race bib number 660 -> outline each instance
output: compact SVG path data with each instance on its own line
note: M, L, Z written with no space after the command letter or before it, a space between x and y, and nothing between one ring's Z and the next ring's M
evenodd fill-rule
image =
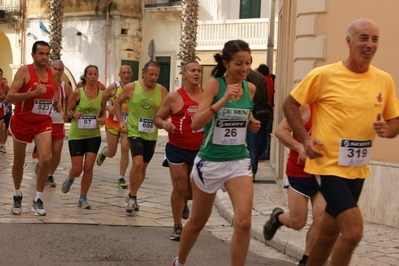
M365 140L341 139L340 141L338 165L345 166L361 166L366 164L370 161L372 146L372 139Z

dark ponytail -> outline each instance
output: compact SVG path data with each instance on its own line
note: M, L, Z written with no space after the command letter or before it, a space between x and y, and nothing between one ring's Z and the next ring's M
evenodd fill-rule
M216 78L219 77L223 76L227 69L225 67L223 63L223 59L221 54L219 53L218 53L214 55L214 58L217 63L217 64L212 70L211 75Z

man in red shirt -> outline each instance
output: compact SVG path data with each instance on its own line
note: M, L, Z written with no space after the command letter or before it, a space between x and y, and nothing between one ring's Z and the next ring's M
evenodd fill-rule
M171 199L171 205L174 222L174 226L171 240L179 241L182 229L183 229L181 221L182 217L187 219L189 210L186 203L189 192L189 175L194 162L195 157L201 145L204 134L204 130L194 131L191 128L191 123L198 106L203 91L200 85L202 74L200 65L196 62L188 62L182 69L182 76L186 84L175 92L169 94L163 102L161 107L155 117L154 122L157 127L166 130L169 136L169 140L165 148L166 157L169 167L173 188ZM171 116L171 120L167 119Z
M34 140L40 155L39 162L40 167L37 175L36 186L36 195L33 201L32 210L35 214L41 216L46 215L41 197L45 187L49 170L50 161L51 141L52 120L50 113L53 107L58 111L63 107L57 102L53 102L53 98L58 99L59 95L55 84L56 76L56 72L48 66L50 55L50 47L48 43L43 41L38 41L33 44L32 52L33 64L25 65L18 70L10 87L7 97L7 102L15 104L14 114L11 119L9 129L13 137L13 142L14 158L12 172L15 190L13 198L14 202L10 212L17 215L22 213L21 203L23 198L22 192L20 190L23 174L27 142L30 143Z

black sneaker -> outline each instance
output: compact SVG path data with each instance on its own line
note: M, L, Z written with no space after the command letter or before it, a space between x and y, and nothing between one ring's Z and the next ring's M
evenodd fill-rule
M56 187L56 182L55 184L53 176L48 176L47 183L46 181L46 186L55 187Z
M20 215L22 212L22 208L21 206L23 197L21 192L21 196L13 196L13 204L11 209L11 213L15 215Z
M263 228L263 234L265 239L267 240L271 240L275 234L277 230L281 227L281 224L279 224L277 218L280 214L284 213L283 209L277 207L275 208L274 208L271 214L269 219L265 224Z
M172 235L169 240L180 241L180 238L183 228L181 224L179 225L174 225Z

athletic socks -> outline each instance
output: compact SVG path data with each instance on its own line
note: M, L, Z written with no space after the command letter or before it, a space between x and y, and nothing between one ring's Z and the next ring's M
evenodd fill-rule
M41 199L41 197L43 193L44 192L38 192L37 190L36 195L34 200L36 203L38 199Z
M22 194L20 190L15 190L14 192L14 196L22 196Z

